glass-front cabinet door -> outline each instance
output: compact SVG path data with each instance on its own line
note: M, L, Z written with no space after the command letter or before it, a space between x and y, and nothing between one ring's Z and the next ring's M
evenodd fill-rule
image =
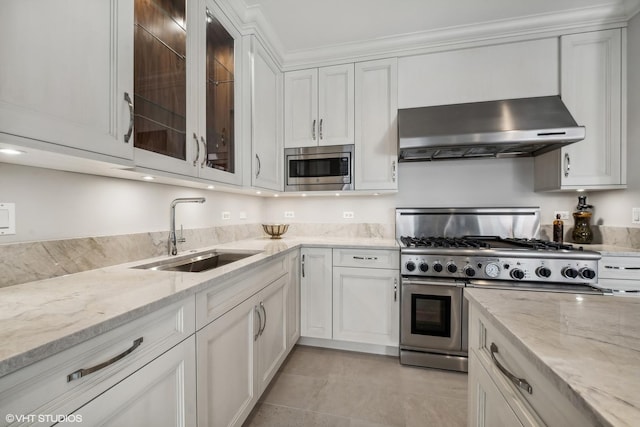
M240 75L240 49L241 37L212 0L205 0L202 19L205 24L203 50L204 48L204 60L200 68L205 76L199 81L200 105L202 109L200 114L202 134L201 138L203 152L199 166L199 177L235 184L241 184L241 174L239 170L240 144L238 143L237 132L240 128L236 110L239 99L239 83L235 77Z
M134 86L135 138L135 164L140 167L234 184L241 184L239 155L236 133L238 121L234 112L239 93L235 77L238 70L236 57L240 36L212 0L135 0Z

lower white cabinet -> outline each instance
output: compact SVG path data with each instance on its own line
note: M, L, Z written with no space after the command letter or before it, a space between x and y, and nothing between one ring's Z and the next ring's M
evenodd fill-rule
M138 426L147 425L172 427L177 426L183 427L196 426L196 393L195 339L193 335L105 392L69 416L58 425L76 425L81 424L119 427L124 426Z
M399 324L399 293L398 270L368 268L334 267L333 272L333 339L391 346L398 346Z
M298 340L301 332L300 323L301 314L300 299L300 251L296 250L289 255L289 278L286 289L287 319L287 323L286 327L287 333L287 349L291 350Z
M469 377L468 414L468 427L555 426L578 427L596 426L595 424L558 389L556 384L545 377L538 367L540 363L532 360L513 343L476 304L472 302L469 309Z
M301 326L301 336L306 337L332 339L332 248L302 248L301 253Z
M468 385L469 391L469 405L468 410L469 426L488 427L519 427L524 425L517 417L484 368L479 362L477 358L471 357L469 365Z
M240 426L250 413L257 400L277 371L287 354L286 337L286 297L285 288L289 279L284 275L253 296L229 311L196 333L197 359L197 376L198 423L199 427Z

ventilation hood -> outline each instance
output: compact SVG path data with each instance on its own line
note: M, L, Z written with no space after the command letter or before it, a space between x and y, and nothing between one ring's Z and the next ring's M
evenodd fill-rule
M538 97L404 109L398 109L399 155L399 162L416 161L428 161L469 158L519 157L535 156L581 140L585 138L585 127L578 126L559 96Z

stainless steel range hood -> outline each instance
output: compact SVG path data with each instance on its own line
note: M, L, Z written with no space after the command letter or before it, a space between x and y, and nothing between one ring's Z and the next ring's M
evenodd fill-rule
M403 109L398 110L399 154L399 161L426 161L467 158L518 157L535 156L584 139L586 129L582 126L578 126L559 96L548 96L439 106Z

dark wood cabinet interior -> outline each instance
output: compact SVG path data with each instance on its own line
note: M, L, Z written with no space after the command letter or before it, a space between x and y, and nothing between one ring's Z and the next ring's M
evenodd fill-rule
M134 57L134 83L135 147L180 159L186 160L186 22L185 0L135 0Z

